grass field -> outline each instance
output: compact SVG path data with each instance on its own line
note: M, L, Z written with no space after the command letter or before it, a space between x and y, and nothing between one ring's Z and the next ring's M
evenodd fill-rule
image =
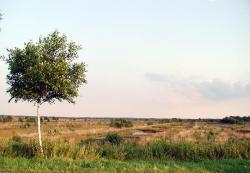
M71 143L78 143L82 140L91 138L94 139L98 139L103 137L110 132L115 132L121 135L125 138L135 140L143 144L144 143L153 140L160 139L164 139L172 141L179 141L184 139L190 141L201 141L214 140L217 142L226 142L229 138L240 139L250 139L250 124L238 124L230 125L217 123L195 122L197 123L185 122L159 123L158 121L151 121L139 120L133 121L133 127L119 128L110 127L110 120L105 120L85 119L81 120L67 119L60 119L57 121L43 121L42 126L41 125L43 139L52 141L63 140L69 141ZM24 139L29 139L33 138L36 139L37 135L37 128L34 122L19 122L16 118L11 122L5 122L7 123L0 122L0 139L9 139L17 135ZM28 127L25 125L29 124Z
M105 160L105 159L94 161L67 160L30 159L18 158L13 159L5 158L0 158L0 171L17 172L81 172L110 172L114 173L125 172L136 173L147 172L178 173L250 173L250 160L228 160L214 161L192 162L187 162L165 161L135 161L137 160L129 161Z
M75 119L44 120L42 124L42 135L44 143L43 148L44 153L41 156L37 140L36 125L35 120L14 118L11 122L0 122L0 172L108 172L137 172L196 173L250 173L250 126L248 123L242 124L227 124L203 122L163 122L155 120L134 120L128 123L127 127L115 127L116 122L106 119L91 119L73 120Z

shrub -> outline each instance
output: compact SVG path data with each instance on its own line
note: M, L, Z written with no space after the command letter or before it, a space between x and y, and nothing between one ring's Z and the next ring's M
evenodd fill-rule
M40 157L40 153L38 149L39 149L37 143L36 143L33 141L29 142L31 143L26 143L16 142L12 143L12 152L15 157L23 157L27 158Z
M120 145L123 141L123 139L119 134L115 133L111 133L107 134L107 136L105 137L105 141L113 145Z
M132 127L133 125L131 121L125 119L113 120L115 119L111 120L110 125L110 127L122 128L123 127Z

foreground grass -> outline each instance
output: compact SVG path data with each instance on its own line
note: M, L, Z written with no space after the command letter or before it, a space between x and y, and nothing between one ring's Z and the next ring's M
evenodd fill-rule
M101 159L93 161L70 160L50 159L34 159L16 158L12 158L0 157L0 172L39 172L98 172L134 172L149 172L147 173L153 172L176 173L250 173L250 160L229 160L193 162L162 161L124 161Z

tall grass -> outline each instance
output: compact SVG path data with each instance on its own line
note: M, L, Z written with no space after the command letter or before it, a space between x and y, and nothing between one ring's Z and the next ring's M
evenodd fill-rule
M145 145L140 145L136 143L127 143L123 145L116 146L108 145L107 144L100 148L99 149L102 157L118 159L123 160L129 160L133 159L142 160L191 160L196 161L203 160L234 159L250 159L250 143L247 141L240 141L228 142L224 144L212 143L206 143L190 142L184 141L176 143L167 142L162 140L150 142Z
M95 148L89 145L85 145L83 146L70 144L66 142L60 142L62 141L55 142L51 142L45 141L43 144L43 154L40 153L39 145L36 141L32 140L26 143L22 142L18 142L11 140L7 141L1 141L0 146L0 156L13 157L35 158L57 158L72 159L89 160L93 160L99 158L99 156Z
M50 158L90 160L94 160L101 157L103 158L123 160L184 160L191 161L228 159L250 159L250 141L239 141L231 140L223 144L211 142L202 143L198 142L191 142L183 141L176 143L161 140L150 142L144 145L141 145L135 142L125 142L115 145L109 142L105 141L101 143L71 144L67 142L51 142L45 141L43 147L43 155L40 154L39 145L33 140L25 143L20 140L0 141L0 156L7 157L41 158L40 157L51 159Z

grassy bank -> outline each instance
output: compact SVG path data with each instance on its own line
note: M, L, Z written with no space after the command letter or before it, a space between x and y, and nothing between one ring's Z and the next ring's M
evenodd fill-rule
M65 141L44 141L43 150L43 154L41 154L37 142L33 140L26 142L17 137L10 140L0 141L0 171L6 172L130 172L137 172L196 173L250 173L250 142L246 140L230 140L226 143L206 142L207 143L182 141L175 143L164 140L158 140L149 142L143 145L132 141L125 141L120 136L112 134L107 136L103 141L96 142L91 140L83 141L77 144L72 144Z
M43 148L44 154L43 156L40 155L40 151L38 145L34 140L27 143L16 140L7 141L0 143L0 156L7 157L40 158L55 159L57 158L79 160L95 160L101 158L121 160L165 160L188 161L216 160L233 159L250 159L250 141L229 141L223 144L211 142L207 143L191 142L184 141L177 143L173 143L161 140L150 142L144 145L141 145L135 142L124 142L122 141L118 142L120 138L114 137L108 138L109 140L98 144L94 142L89 143L71 144L67 142L60 141L54 142L44 142Z
M100 159L91 161L69 160L47 159L34 159L16 158L12 158L0 157L0 172L39 172L103 172L153 172L176 173L239 173L246 173L250 172L250 160L227 160L213 161L191 162L163 161L123 161Z

